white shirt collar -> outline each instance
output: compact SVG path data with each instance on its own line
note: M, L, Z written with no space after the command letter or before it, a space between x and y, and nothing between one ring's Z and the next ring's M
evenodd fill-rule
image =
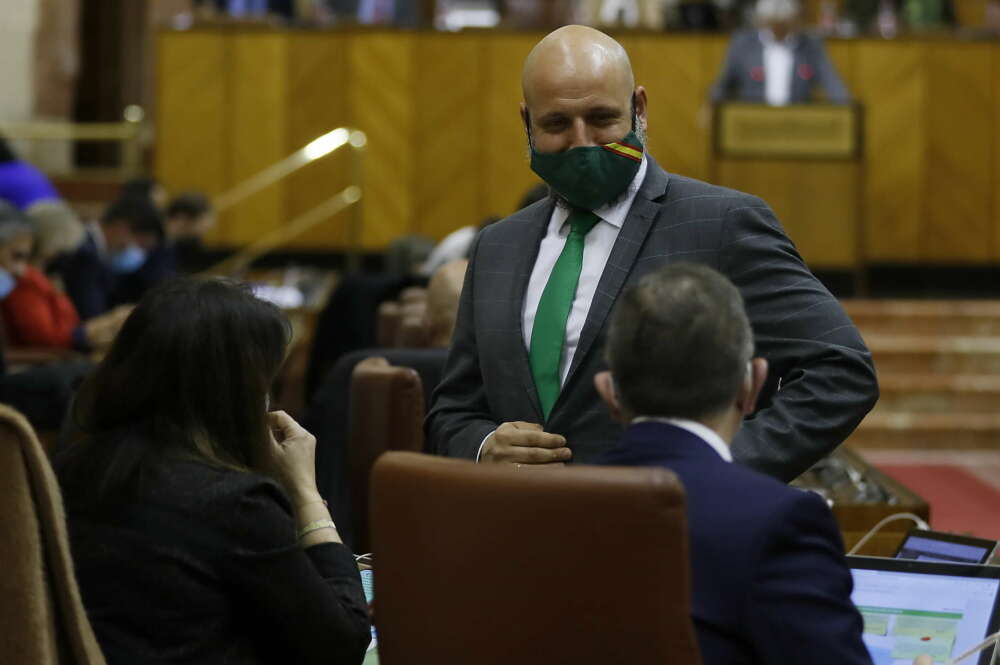
M658 417L637 417L632 420L632 424L647 422L656 422L668 424L681 428L695 435L717 452L722 459L728 462L733 462L730 448L716 432L703 424L692 420Z
M624 195L619 197L613 204L608 204L592 211L604 221L619 229L623 226L625 220L645 177L648 162L644 153L639 169L627 189ZM563 207L558 207L549 224L555 224L557 232L561 230L568 218L569 212Z

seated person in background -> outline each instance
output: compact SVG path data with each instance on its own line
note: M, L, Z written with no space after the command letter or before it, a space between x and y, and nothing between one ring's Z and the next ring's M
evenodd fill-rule
M85 228L75 211L62 201L41 201L24 210L26 215L34 225L35 231L33 254L33 263L43 270L60 254L74 252L85 240Z
M87 224L85 240L76 251L58 258L51 268L62 280L65 290L82 318L88 319L108 311L115 305L136 301L141 295L147 280L139 280L139 287L125 278L137 273L146 261L149 251L162 237L162 221L157 211L149 201L140 197L124 197L117 200L108 207L99 223Z
M203 238L215 225L216 219L211 203L205 195L195 192L188 192L179 195L170 201L166 209L165 220L166 242L163 249L170 252L173 264L178 271L188 273L208 268L204 257Z
M774 106L812 102L818 87L822 88L830 102L844 105L850 101L849 94L828 57L821 39L798 29L801 9L797 0L758 0L756 8L757 29L737 32L733 35L722 70L710 93L712 102L735 101L762 103Z
M623 466L663 466L675 472L686 489L692 588L692 616L705 665L759 664L764 665L871 665L871 660L862 640L862 617L851 602L852 581L837 526L827 505L817 494L792 488L731 461L729 445L746 415L751 414L767 373L767 361L753 357L754 338L739 291L722 275L704 265L674 263L652 272L618 299L607 341L606 356L610 371L595 375L595 385L615 417L628 426L620 446L608 452L598 463Z
M165 209L168 202L166 190L159 182L152 178L141 177L137 177L128 180L123 183L119 191L118 198L122 199L127 198L134 198L143 200L148 202L162 213Z
M30 264L28 260L32 253L33 229L31 223L16 210L6 204L0 203L0 313L7 344L12 347L71 348L84 351L108 346L127 315L130 308L120 308L82 324L71 301L51 284L45 274Z
M357 566L350 551L344 546L315 485L315 439L283 412L268 413L268 391L284 357L291 326L278 308L254 297L248 288L228 281L186 278L168 282L149 292L130 315L106 358L80 389L74 416L85 437L57 454L54 465L65 499L70 539L81 596L109 665L131 665L135 663L353 665L361 663L370 639L370 624Z
M5 138L0 135L0 197L22 211L39 202L46 201L59 201L61 197L46 175L32 164L19 158Z
M468 259L460 259L445 264L436 271L429 282L425 307L423 312L424 324L428 337L428 348L446 348L450 345L456 322L459 302L468 263Z

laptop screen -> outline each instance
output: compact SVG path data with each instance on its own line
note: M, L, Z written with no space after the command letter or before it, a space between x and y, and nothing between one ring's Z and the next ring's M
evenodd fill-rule
M968 566L968 577L954 571L963 567L955 565L946 566L949 574L859 568L851 561L854 588L852 599L864 618L864 641L875 665L911 665L915 657L921 654L930 654L936 664L960 654L985 639L991 626L1000 588L1000 580L994 575L983 577L975 575L981 566ZM979 662L978 657L969 662Z

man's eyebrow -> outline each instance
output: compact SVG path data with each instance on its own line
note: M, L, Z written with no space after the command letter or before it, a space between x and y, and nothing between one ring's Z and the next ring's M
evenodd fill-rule
M538 124L545 124L549 123L564 120L567 115L559 111L550 111L537 119Z
M623 110L617 107L603 106L598 106L587 110L587 116L602 116L615 117L623 115Z

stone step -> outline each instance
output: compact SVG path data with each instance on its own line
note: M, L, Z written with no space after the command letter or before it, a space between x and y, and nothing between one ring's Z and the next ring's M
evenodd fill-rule
M947 336L937 337L918 335L894 335L872 334L864 338L873 355L879 376L886 377L895 374L962 374L979 375L1000 374L1000 337L951 337Z
M872 411L846 442L857 448L957 449L987 449L1000 450L1000 414L976 413L915 413L909 412L888 413Z
M846 310L865 337L876 334L933 335L984 336L1000 335L1000 301L989 300L924 301L906 300L848 300L841 301Z
M920 413L992 413L1000 410L1000 375L978 375L911 374L880 373L879 384L881 395L875 411L880 414L903 412Z

